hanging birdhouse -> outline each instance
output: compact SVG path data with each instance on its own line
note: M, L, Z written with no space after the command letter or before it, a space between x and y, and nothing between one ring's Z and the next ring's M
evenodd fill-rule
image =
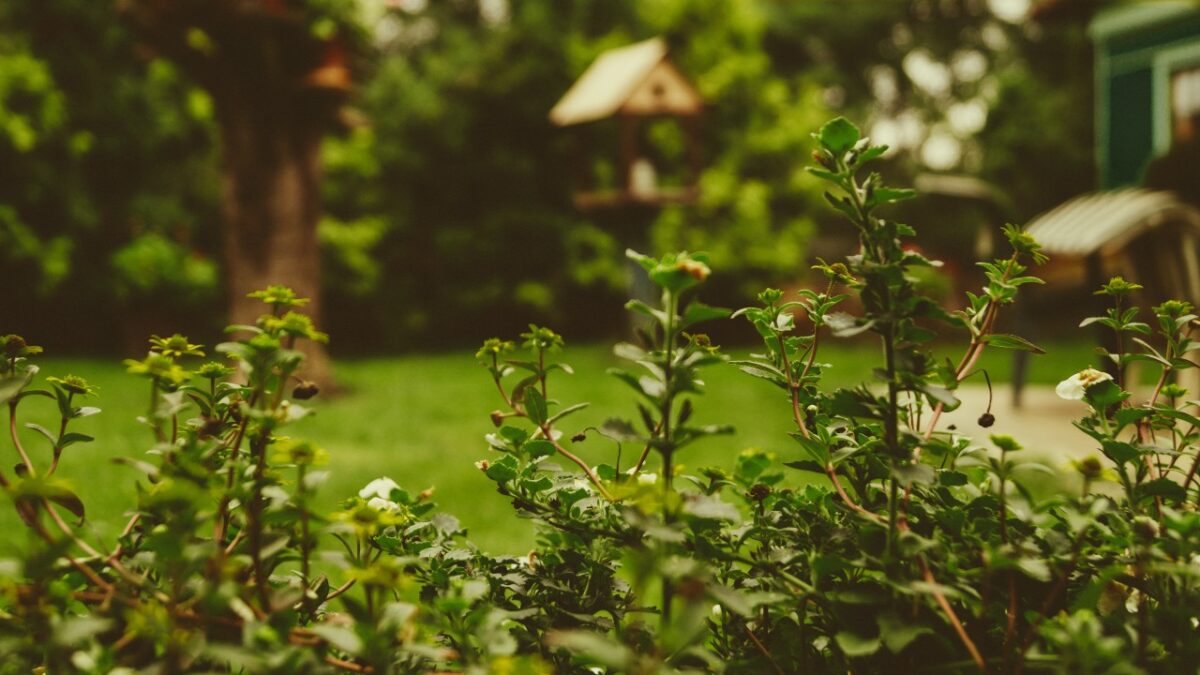
M701 159L698 128L704 104L697 90L670 60L665 40L656 38L602 53L573 85L550 112L550 121L559 127L580 127L580 188L575 195L576 206L585 210L634 204L655 205L691 203L697 198ZM615 147L615 152L588 152L587 139L595 146L597 137ZM614 139L612 125L602 124L608 120L616 120Z

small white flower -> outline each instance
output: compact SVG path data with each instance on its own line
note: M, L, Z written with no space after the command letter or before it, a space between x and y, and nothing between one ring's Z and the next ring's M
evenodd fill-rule
M399 505L396 503L387 499L376 497L372 497L367 503L369 507L379 511L391 511L399 509Z
M657 481L657 474L653 473L642 473L637 476L637 481L639 485L647 485L645 486L654 485Z
M719 604L714 604L710 610L710 614L715 618L720 618L723 612L722 606Z
M358 493L361 498L368 499L375 497L385 500L390 500L392 491L399 489L399 485L394 481L387 477L382 477L374 480L369 483L363 488Z
M1086 394L1086 390L1093 386L1113 379L1110 374L1091 368L1087 368L1060 382L1056 388L1056 394L1061 398L1068 400L1082 400Z

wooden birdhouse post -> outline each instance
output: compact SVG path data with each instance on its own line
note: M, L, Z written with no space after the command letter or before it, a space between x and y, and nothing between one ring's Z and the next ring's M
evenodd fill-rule
M616 237L621 246L646 251L649 228L665 205L694 203L699 195L699 180L702 164L699 133L703 102L696 88L669 59L666 42L659 37L602 53L551 110L549 117L553 125L576 128L579 175L573 204ZM615 120L616 170L609 170L609 185L601 184L593 168L615 153L610 149L598 156L588 152L587 138L608 133L607 142L613 144L611 120ZM630 295L647 302L653 301L654 289L639 267L630 262L627 271ZM674 125L676 157L665 157L649 138L655 130L651 126L674 121ZM657 154L662 164L654 163Z
M617 161L614 184L608 187L595 185L595 176L587 176L575 194L575 206L586 211L630 207L651 207L694 202L698 195L698 181L701 168L699 125L703 102L697 90L670 60L666 43L659 37L602 53L572 86L550 112L550 121L559 127L571 127L615 119L617 126ZM683 132L683 178L674 185L663 184L664 167L656 166L651 158L653 151L644 135L648 124L663 119L675 120ZM593 158L583 157L580 162L583 167L589 167Z

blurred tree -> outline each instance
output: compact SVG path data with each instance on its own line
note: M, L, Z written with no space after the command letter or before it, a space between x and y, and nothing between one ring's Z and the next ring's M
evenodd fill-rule
M146 265L113 265L115 255L125 247L138 247L144 238L161 242L176 253L171 268L184 262L193 270L211 269L212 229L201 226L215 220L212 162L211 105L207 97L186 83L169 63L136 58L131 37L109 4L84 0L10 0L0 4L0 287L32 289L37 293L6 293L0 300L8 320L20 323L47 345L110 350L117 339L127 338L126 350L144 350L146 332L208 327L194 318L216 289L213 274L197 276L187 296L122 292L157 274ZM84 334L73 328L80 323L103 327Z
M224 255L231 322L252 323L260 311L259 303L246 297L250 291L281 283L310 299L309 313L320 317L320 262L317 230L320 219L321 143L326 133L339 124L342 107L351 85L349 57L357 45L358 3L354 0L131 0L123 6L141 38L156 53L176 63L212 97L222 142L223 167L221 208L225 223ZM328 382L329 370L324 350L318 346L308 349L307 377Z

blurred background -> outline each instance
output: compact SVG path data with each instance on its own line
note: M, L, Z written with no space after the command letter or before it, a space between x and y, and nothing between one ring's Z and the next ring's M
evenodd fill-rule
M1051 280L1012 322L1072 363L1089 363L1092 344L1074 328L1091 302L1088 284L1113 270L1144 280L1169 267L1172 276L1150 291L1196 296L1197 114L1200 110L1200 7L1190 1L972 0L5 0L0 5L0 326L48 349L50 370L74 370L99 380L110 412L92 457L131 454L146 445L132 422L144 393L120 374L117 357L145 354L147 334L181 332L212 345L227 322L250 322L258 311L245 292L282 282L313 298L321 328L331 333L332 377L324 354L312 354L315 375L344 391L308 431L344 454L342 494L384 470L414 490L439 482L459 511L483 500L468 461L484 454L488 382L471 364L470 349L486 336L514 334L531 322L548 323L581 348L567 352L594 372L571 385L583 397L611 401L624 414L603 376L608 342L627 331L622 300L634 291L622 250L708 250L716 272L704 292L709 304L739 307L767 284L790 289L809 284L812 259L845 255L856 243L803 169L810 161L811 133L831 116L844 115L891 149L879 166L889 183L923 192L895 215L919 229L918 246L947 265L926 287L950 306L978 282L974 261L991 254L1000 223L1038 223L1052 244ZM786 425L755 414L777 403L768 389L761 397L717 393L714 409L749 421L734 447L776 444ZM752 331L730 324L713 332L734 350L751 343ZM1034 361L1026 375L1034 383L1059 380L1064 366ZM133 492L95 490L102 514ZM836 376L848 383L870 371L852 366ZM504 531L484 541L511 546Z

